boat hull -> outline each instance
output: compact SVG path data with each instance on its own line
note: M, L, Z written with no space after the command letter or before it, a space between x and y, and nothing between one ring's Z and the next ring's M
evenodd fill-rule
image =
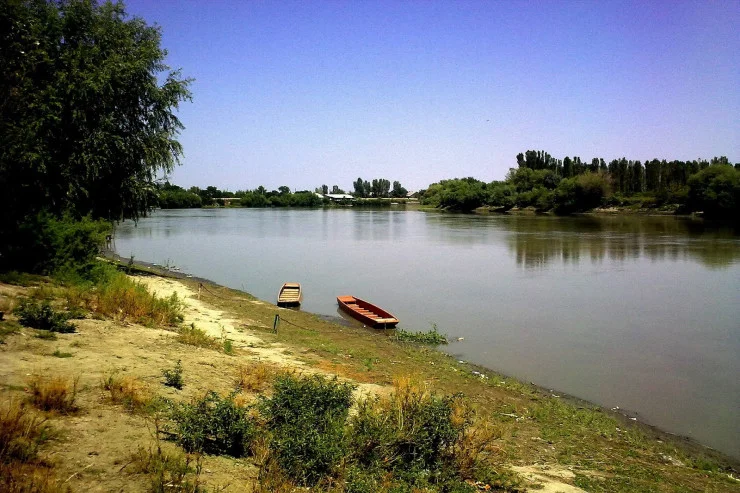
M278 295L277 306L282 307L291 307L300 306L302 299L302 291L300 283L285 283L281 288Z
M388 312L370 303L355 297L346 295L337 297L337 302L342 310L354 318L366 325L376 328L393 328L400 322L392 315Z

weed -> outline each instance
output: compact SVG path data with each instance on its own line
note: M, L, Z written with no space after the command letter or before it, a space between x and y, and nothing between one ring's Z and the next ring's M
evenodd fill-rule
M223 343L223 350L225 354L229 355L233 355L234 353L232 341L224 338Z
M53 332L66 333L70 333L75 331L75 326L68 322L68 318L66 314L55 311L47 300L40 304L34 301L27 299L23 299L15 310L15 313L18 314L20 323L25 326Z
M267 418L267 425L272 434L270 446L280 467L288 476L302 485L313 485L334 471L347 452L344 426L352 400L353 385L345 383L339 383L336 378L329 380L319 376L301 378L290 374L283 374L275 380L273 397L262 401L262 411Z
M51 355L55 357L62 358L69 358L73 356L73 354L68 352L63 352L59 349L57 348Z
M261 392L270 384L275 376L275 372L271 366L259 362L246 365L238 366L234 385L237 390L255 393Z
M217 339L206 334L203 330L196 327L192 322L190 326L182 327L180 329L177 339L180 343L206 348L220 350L222 349L222 343Z
M150 410L153 404L151 392L145 384L135 377L119 377L115 371L102 381L102 388L109 393L111 402L122 405L128 412L146 412Z
M164 452L158 444L155 450L139 446L138 450L131 457L131 463L134 467L132 472L149 475L150 482L150 491L159 493L170 492L195 493L206 491L199 484L199 477L202 467L200 455L195 456L195 468L192 468L193 456L175 452Z
M165 379L164 385L175 388L181 390L184 384L182 375L183 371L180 360L178 360L174 368L170 370L171 369L166 369L162 372Z
M77 392L78 378L73 379L71 383L66 379L62 377L53 377L46 379L39 376L33 376L28 382L28 387L31 394L31 401L34 406L41 410L68 414L76 412L79 408L75 405L75 401Z

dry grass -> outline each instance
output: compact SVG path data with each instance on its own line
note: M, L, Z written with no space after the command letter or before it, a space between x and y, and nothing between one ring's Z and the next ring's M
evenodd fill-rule
M39 448L54 434L45 419L37 415L23 404L13 399L0 403L0 490L8 493L32 492L45 493L65 491L56 480L50 467L38 458Z
M0 463L15 461L27 462L35 459L40 445L51 437L51 430L45 419L32 412L22 403L12 399L0 404Z
M37 408L43 411L52 412L63 414L70 414L75 412L79 409L75 404L78 382L78 377L71 380L66 378L57 376L48 378L37 376L32 376L28 383L28 389L31 394L31 403Z
M237 368L234 383L235 388L243 392L258 393L265 391L273 382L277 373L276 369L272 366L261 362L256 362L245 365L241 365Z
M6 314L11 314L16 304L15 300L11 298L0 295L0 312L4 312Z
M148 386L137 378L128 376L120 377L114 372L102 381L101 385L104 391L108 392L111 403L122 405L128 412L145 412L151 404L153 399L152 393Z

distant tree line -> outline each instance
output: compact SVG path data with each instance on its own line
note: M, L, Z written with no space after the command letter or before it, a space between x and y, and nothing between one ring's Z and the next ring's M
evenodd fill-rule
M377 198L401 198L407 196L408 192L399 181L393 181L392 188L389 180L383 178L377 179L373 179L372 182L358 178L353 184L355 197L362 198L376 197Z
M607 164L602 158L593 158L590 163L583 162L579 157L556 159L544 151L527 151L516 156L518 168L512 168L504 181L485 183L473 178L445 180L430 185L420 198L423 204L455 210L468 211L483 206L506 210L516 207L532 207L541 211L553 210L563 214L588 210L601 206L624 206L637 208L666 206L682 211L702 211L709 217L737 217L740 204L740 163L733 167L726 157L716 157L710 160L672 161L654 159L645 163L624 159L614 159Z
M321 205L325 202L314 193L309 191L301 191L292 193L289 187L281 186L276 190L268 191L264 186L260 186L253 190L238 190L234 192L219 189L214 186L209 186L203 189L196 187L192 187L187 190L181 187L166 182L157 186L158 205L163 209L186 208L196 208L212 206L222 206L226 205L225 199L239 199L236 204L230 201L232 205L247 207L313 207Z

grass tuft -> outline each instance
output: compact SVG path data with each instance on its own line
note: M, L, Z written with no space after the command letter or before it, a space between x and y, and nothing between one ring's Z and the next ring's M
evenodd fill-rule
M207 491L200 485L199 478L202 467L200 455L195 456L195 467L193 467L194 455L175 452L164 452L159 445L155 450L141 447L132 455L130 463L133 467L131 472L139 474L145 474L149 476L150 486L149 491L156 492L170 492L197 493Z
M152 404L153 398L148 386L137 378L128 376L122 377L118 376L116 371L104 378L101 385L103 389L108 392L112 403L121 405L128 411L134 413L148 412Z
M181 343L199 347L218 350L222 350L222 342L218 339L210 336L204 331L196 327L193 322L190 326L180 327L177 339Z
M70 358L74 355L73 354L68 352L63 352L59 349L57 348L51 355L55 357L62 358Z

